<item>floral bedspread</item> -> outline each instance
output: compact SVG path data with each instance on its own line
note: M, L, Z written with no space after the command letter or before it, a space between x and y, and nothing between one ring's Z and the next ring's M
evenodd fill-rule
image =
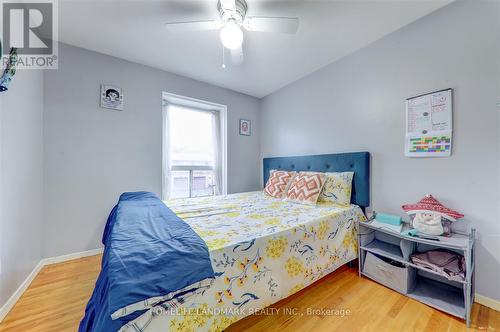
M122 329L132 331L221 331L234 322L295 293L346 263L357 257L356 221L366 219L359 206L340 207L331 203L320 203L316 206L309 206L267 197L261 191L215 197L172 200L165 202L176 214L190 225L208 245L216 278L212 286L201 294L176 307L161 305L147 312Z

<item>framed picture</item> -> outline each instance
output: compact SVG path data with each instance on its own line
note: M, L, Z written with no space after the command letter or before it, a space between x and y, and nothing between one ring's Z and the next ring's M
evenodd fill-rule
M249 136L251 135L251 121L246 119L240 119L239 126L239 133L240 135Z
M100 106L103 108L123 111L123 92L121 88L115 86L107 85L101 85Z

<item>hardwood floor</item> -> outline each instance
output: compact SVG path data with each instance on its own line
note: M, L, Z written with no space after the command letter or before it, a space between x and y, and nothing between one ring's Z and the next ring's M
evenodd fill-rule
M18 332L33 331L55 332L64 331L77 331L78 325L83 315L86 304L92 292L100 267L101 255L97 255L48 266L44 267L11 311L0 325L0 331L14 331Z
M298 293L271 306L273 312L279 314L270 316L258 315L250 316L230 326L227 332L244 331L430 331L467 331L464 322L397 293L366 278L359 278L355 269L342 268ZM0 332L55 331L76 331L87 301L93 289L95 281L100 269L100 255L98 255L44 267L12 310L0 325ZM472 330L500 331L500 313L478 304L474 304L472 314ZM334 316L324 310L330 309Z

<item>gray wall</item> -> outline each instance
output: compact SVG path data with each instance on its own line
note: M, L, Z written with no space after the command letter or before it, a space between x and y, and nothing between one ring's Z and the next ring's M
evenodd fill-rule
M42 199L43 170L42 111L43 107L42 70L18 70L9 91L0 93L0 259L1 263L0 280L0 307L4 304L41 259Z
M500 118L496 103L500 100L500 39L500 2L466 2L458 1L440 10L266 97L262 102L261 148L263 157L272 156L366 150L372 152L372 206L375 210L402 214L401 204L418 201L425 194L432 193L445 204L465 213L466 217L462 224L475 226L480 231L477 252L477 293L500 300L498 277L500 273L500 196L500 136ZM449 87L454 88L454 141L452 157L437 159L412 159L404 157L405 113L404 99L415 95Z
M259 189L260 123L259 99L155 69L68 45L61 44L59 50L59 70L46 72L44 76L45 186L45 224L43 237L45 241L43 255L47 257L98 248L107 215L120 194L125 191L146 190L161 194L161 139L162 131L161 96L164 91L227 105L228 109L228 193ZM125 108L124 112L105 110L99 107L100 83L117 85L124 89ZM252 137L238 135L238 123L240 117L252 120Z

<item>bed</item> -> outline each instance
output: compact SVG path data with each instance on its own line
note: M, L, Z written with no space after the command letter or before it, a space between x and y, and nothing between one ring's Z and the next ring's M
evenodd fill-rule
M192 229L206 243L215 277L211 286L175 305L166 302L154 306L123 326L119 331L221 331L234 322L301 290L341 266L357 258L356 221L365 219L363 211L369 204L369 153L362 152L311 156L266 158L263 165L265 183L271 169L325 171L354 171L353 190L350 206L340 207L330 203L319 203L315 206L308 206L266 196L260 191L205 198L196 198L165 201L166 205Z

